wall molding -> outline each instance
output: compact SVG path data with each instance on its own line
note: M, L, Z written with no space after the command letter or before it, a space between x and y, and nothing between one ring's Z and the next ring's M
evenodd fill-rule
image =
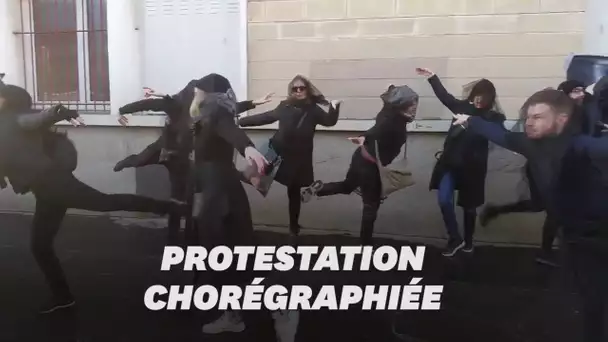
M354 120L344 119L339 121L334 127L317 126L317 131L352 132L362 132L367 130L374 125L374 120ZM409 132L432 133L443 133L447 132L452 121L445 119L441 120L418 120L413 122L408 125ZM127 115L129 122L129 127L150 128L160 128L164 126L165 122L165 115ZM118 116L109 114L87 114L82 116L87 126L100 127L119 127ZM258 131L278 129L278 123L257 127L248 127L244 130ZM507 120L505 124L506 128L510 129L517 122L514 120ZM64 121L56 124L60 126L70 126L70 124Z

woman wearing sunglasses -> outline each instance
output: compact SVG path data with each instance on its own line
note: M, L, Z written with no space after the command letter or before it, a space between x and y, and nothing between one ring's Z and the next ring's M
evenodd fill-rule
M290 232L294 237L298 235L300 230L299 219L301 203L300 194L301 188L310 186L314 182L313 157L314 137L317 125L331 127L337 123L339 115L340 101L329 102L317 88L304 76L298 75L288 84L288 97L273 110L252 116L244 117L239 120L239 125L243 127L260 126L267 125L278 121L278 129L270 140L269 146L282 159L274 179L288 188ZM324 111L319 105L329 105L329 112Z

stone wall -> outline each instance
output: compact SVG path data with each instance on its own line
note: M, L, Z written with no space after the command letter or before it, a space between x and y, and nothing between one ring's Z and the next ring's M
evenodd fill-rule
M441 76L449 90L459 95L463 84L481 77L490 78L497 86L500 100L510 118L514 118L518 108L526 97L540 88L557 85L563 79L565 57L572 52L580 52L583 40L585 0L305 0L249 0L249 97L259 96L271 90L284 96L288 80L298 73L310 76L328 97L345 99L343 118L354 119L371 119L379 105L377 97L383 88L392 83L404 83L413 87L422 96L419 116L424 119L446 119L450 116L434 97L426 81L417 77L413 71L416 66L429 67Z

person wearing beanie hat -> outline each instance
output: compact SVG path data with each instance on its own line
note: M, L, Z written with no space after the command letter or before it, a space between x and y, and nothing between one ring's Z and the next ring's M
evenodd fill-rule
M184 88L174 95L157 94L152 89L146 99L136 101L122 106L119 110L121 117L118 121L124 125L128 125L128 120L124 115L138 112L149 111L166 113L167 117L166 123L161 132L160 137L137 154L130 155L117 163L114 168L114 172L119 172L126 168L135 168L159 164L165 166L169 175L171 198L178 201L187 201L188 192L190 167L190 153L192 149L192 135L190 129L190 117L188 111L193 98L195 85L200 84L201 80L191 80ZM180 227L181 217L172 213L168 218L168 244L177 244ZM271 93L264 97L253 101L244 101L237 103L237 114L244 112L271 101ZM186 241L193 241L195 234L190 215L185 218L186 226Z
M71 140L64 134L53 131L51 127L57 122L65 120L76 126L84 124L77 112L61 105L57 105L40 112L32 108L32 97L25 89L12 85L3 85L0 89L0 131L0 168L3 174L9 181L15 193L20 194L32 193L37 201L31 229L31 247L34 258L44 275L52 293L51 301L41 309L41 313L48 313L73 306L75 303L59 261L53 249L53 242L59 231L67 210L71 208L102 212L122 211L147 212L165 215L175 210L179 212L185 210L185 205L131 194L106 194L92 188L75 177L73 173L77 165L77 152Z
M194 85L194 95L189 111L192 118L194 137L194 157L193 178L194 184L193 215L199 232L198 237L201 245L210 250L218 246L226 246L251 245L253 241L253 225L248 197L241 182L241 174L235 167L233 158L235 148L250 165L257 167L259 174L264 174L268 163L264 157L256 148L244 131L237 126L235 121L237 102L229 81L223 76L216 74L210 74L197 81ZM245 271L238 271L234 266L223 272L208 272L200 273L205 283L218 286L227 285L237 285L244 286L250 283L252 276L250 267ZM204 334L215 334L225 332L242 332L245 328L245 324L240 314L232 310L227 310L216 320L204 325L202 329Z
M391 164L400 153L407 140L407 125L414 120L417 111L419 95L407 86L396 86L392 85L380 96L384 105L377 115L374 126L360 136L348 139L358 146L352 156L349 168L343 181L326 183L317 180L309 187L302 190L302 202L308 202L312 196L324 197L339 194L349 194L359 188L363 203L360 236L360 242L364 245L372 244L374 227L383 194L383 188L378 165L385 166Z

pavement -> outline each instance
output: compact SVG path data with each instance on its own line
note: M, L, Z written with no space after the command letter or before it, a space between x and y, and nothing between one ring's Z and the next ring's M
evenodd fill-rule
M125 222L106 217L68 216L56 242L56 247L77 300L77 306L72 310L40 317L36 311L48 297L48 291L29 251L29 223L32 216L17 214L0 214L0 342L17 342L188 342L192 341L229 342L246 341L275 342L270 314L263 312L246 312L245 317L247 328L244 333L204 336L200 326L214 317L212 312L186 311L150 312L143 305L144 290L153 284L186 284L191 278L190 274L175 272L160 272L160 261L165 240L165 230L140 224L135 220ZM441 310L396 312L351 310L347 311L302 311L297 342L350 341L410 341L439 342L449 341L488 342L562 342L580 340L581 320L577 295L565 283L564 272L534 263L536 249L527 248L482 246L471 255L459 255L452 259L444 259L435 247L428 246L424 269L421 273L423 283L445 285ZM407 284L414 274L401 272L308 272L290 274L290 281L299 284L307 284L315 288L325 284ZM357 244L353 238L338 235L303 235L300 243L308 245L342 245ZM288 242L286 234L257 230L256 243L276 245ZM403 245L404 241L382 240L378 244Z

